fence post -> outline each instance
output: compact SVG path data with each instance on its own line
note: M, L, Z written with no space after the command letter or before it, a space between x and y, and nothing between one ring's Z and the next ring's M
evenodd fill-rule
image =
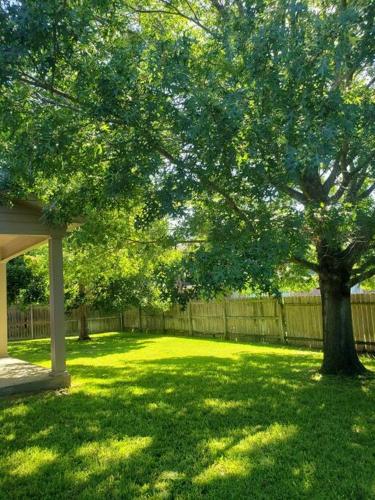
M193 336L193 325L192 314L191 301L189 301L188 304L188 312L189 330L189 335L192 336Z
M142 309L140 305L139 304L138 311L138 316L139 330L142 331Z
M34 320L33 307L31 303L30 306L30 323L31 339L34 339Z
M120 331L124 331L123 322L123 311L121 310L119 314L120 314Z
M277 302L279 306L278 308L280 312L280 329L281 341L282 343L286 343L288 342L287 337L287 324L285 310L285 306L283 297L278 297Z
M224 297L223 304L223 320L224 330L224 339L227 340L229 339L228 333L228 329L227 312L227 301Z
M165 314L163 309L162 314L162 324L163 334L166 330L165 321Z

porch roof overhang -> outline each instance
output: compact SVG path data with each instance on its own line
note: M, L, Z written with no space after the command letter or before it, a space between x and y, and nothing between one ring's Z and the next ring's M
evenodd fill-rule
M12 206L0 206L0 262L4 263L15 257L24 253L31 249L40 245L46 242L53 236L64 236L67 230L77 226L78 222L65 226L58 227L49 225L43 218L43 207L39 202L35 201L14 200Z
M68 229L73 226L77 226L81 221L77 221L69 226L65 225L55 226L50 225L43 216L43 206L37 201L12 200L12 204L8 206L0 206L0 369L0 395L29 390L48 388L67 387L70 383L70 377L66 371L65 348L64 313L63 256L63 237ZM28 364L29 376L25 371L25 366L20 360L13 360L8 357L7 304L6 263L11 259L41 244L48 241L49 251L50 301L51 359L52 370L41 372L39 368ZM20 377L14 375L14 370L24 372Z

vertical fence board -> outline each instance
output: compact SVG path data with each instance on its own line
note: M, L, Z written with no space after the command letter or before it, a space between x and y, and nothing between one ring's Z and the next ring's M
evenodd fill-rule
M92 310L88 310L88 325L89 333L97 333L125 329L175 333L207 337L213 337L262 342L283 342L286 333L288 343L297 345L322 348L322 324L320 296L292 296L283 298L282 305L272 297L228 299L208 302L191 301L185 309L173 304L167 311L145 308L130 307L122 312L105 312ZM32 309L9 306L8 311L8 336L10 340L19 340L35 338L48 338L50 333L48 306L32 306ZM375 351L375 293L352 294L352 311L355 339L358 350ZM65 327L65 335L77 335L79 331L79 319L78 310L66 314Z
M323 332L321 306L321 301L319 296L293 296L284 298L284 306L286 321L287 334L288 342L292 344L295 343L298 345L306 345L310 347L322 347Z

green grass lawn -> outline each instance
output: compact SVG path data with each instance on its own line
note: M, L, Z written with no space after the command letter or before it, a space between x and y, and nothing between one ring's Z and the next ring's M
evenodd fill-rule
M47 499L100 498L242 499L253 498L276 499L305 498L324 499L345 498L362 499L375 498L375 380L320 378L316 373L321 357L319 353L289 348L264 346L196 339L126 334L96 335L91 343L79 343L72 339L68 341L68 365L74 381L71 390L0 400L0 499L29 498ZM10 355L49 367L49 341L11 342ZM366 365L375 371L375 361L366 360Z

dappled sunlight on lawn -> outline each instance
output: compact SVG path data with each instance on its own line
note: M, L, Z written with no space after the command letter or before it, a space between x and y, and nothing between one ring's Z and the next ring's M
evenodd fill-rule
M78 447L74 454L80 464L78 470L71 471L68 477L73 481L87 481L91 475L95 475L102 472L115 467L128 459L132 456L142 451L152 443L152 437L133 436L118 440L108 439L100 442L96 441L85 443Z
M261 461L267 458L267 447L287 439L295 434L297 430L294 426L282 426L278 424L274 424L265 430L252 433L251 430L242 432L246 436L239 440L232 438L224 438L207 443L207 447L214 457L219 454L219 458L211 465L197 476L193 481L199 484L208 483L214 480L218 480L232 476L245 476L250 473L252 467L252 463L256 464L260 459L252 459L252 455L257 454L261 454ZM267 465L273 465L273 460L266 461Z
M54 451L50 449L37 446L31 446L26 449L17 451L9 456L9 457L5 462L6 467L2 474L7 474L18 477L27 476L38 473L39 470L53 463L58 458L58 454Z
M219 413L225 412L229 409L238 408L246 406L249 406L243 401L232 401L228 400L224 401L216 398L214 399L210 398L203 400L203 406Z
M0 497L12 489L17 497L54 498L58 492L61 498L237 498L369 498L374 492L375 444L372 438L375 434L375 381L316 376L322 355L307 350L154 335L109 334L93 336L92 342L80 343L73 339L68 340L68 367L74 381L71 390L0 400ZM49 358L49 342L43 340L10 344L12 355L31 362L46 363ZM375 369L374 360L366 360L369 368Z

